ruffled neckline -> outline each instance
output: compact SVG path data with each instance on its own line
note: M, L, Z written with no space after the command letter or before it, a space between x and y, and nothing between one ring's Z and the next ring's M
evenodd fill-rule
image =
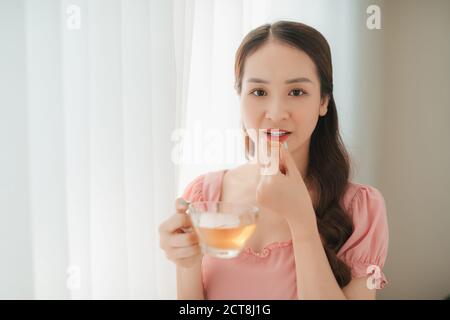
M245 247L242 251L243 254L254 256L260 258L265 258L269 256L272 250L288 247L292 246L292 239L291 239L287 241L278 241L270 243L263 248L260 252L256 252L250 247Z

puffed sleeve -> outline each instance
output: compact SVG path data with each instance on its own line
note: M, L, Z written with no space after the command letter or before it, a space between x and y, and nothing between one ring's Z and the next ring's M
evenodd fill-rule
M352 278L357 278L364 277L371 275L372 288L381 289L388 283L385 275L382 270L384 266L387 256L389 236L386 209L384 198L379 190L371 186L361 185L352 199L347 209L349 214L352 218L354 229L353 233L340 249L337 256L347 263L347 265L351 268Z
M205 175L200 175L193 180L186 186L182 195L182 198L190 202L201 201L203 201L203 184Z

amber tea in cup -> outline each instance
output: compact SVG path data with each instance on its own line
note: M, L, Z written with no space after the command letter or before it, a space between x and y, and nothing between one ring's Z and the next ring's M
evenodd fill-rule
M259 211L257 207L252 205L217 201L207 201L203 202L194 202L189 204L188 211L195 229L199 237L200 244L203 253L220 258L232 258L238 256L244 247L246 242L252 235L256 228L256 223Z

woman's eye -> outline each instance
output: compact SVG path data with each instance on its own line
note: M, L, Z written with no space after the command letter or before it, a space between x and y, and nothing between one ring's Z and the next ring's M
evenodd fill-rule
M293 96L301 96L303 95L307 93L301 89L293 89L291 92Z
M252 91L252 94L256 96L261 96L265 95L265 94L264 90L259 89L255 89L257 90Z
M301 89L292 89L289 95L296 96L301 96L307 93ZM261 89L256 89L251 92L251 94L255 96L263 96L267 95L265 91Z

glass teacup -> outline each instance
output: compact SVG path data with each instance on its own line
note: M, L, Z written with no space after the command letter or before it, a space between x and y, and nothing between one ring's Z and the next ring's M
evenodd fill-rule
M235 203L218 201L207 201L203 202L194 202L189 204L188 211L195 229L198 235L201 248L203 253L220 258L232 258L238 256L244 247L247 241L255 231L257 218L259 213L259 208L253 205Z

